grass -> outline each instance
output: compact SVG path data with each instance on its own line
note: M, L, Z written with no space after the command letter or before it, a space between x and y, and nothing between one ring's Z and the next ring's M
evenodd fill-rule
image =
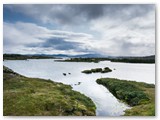
M96 107L95 106L91 99L80 93L72 90L71 86L62 84L63 83L57 83L50 80L47 80L35 78L29 78L18 74L14 72L6 67L3 67L3 85L4 83L3 90L3 115L6 116L85 116L83 115L90 116L94 116Z
M130 105L132 108L125 111L125 116L155 116L155 85L151 84L149 84L142 82L129 81L116 79L112 78L100 78L102 79L97 79L96 83L104 85L115 97Z

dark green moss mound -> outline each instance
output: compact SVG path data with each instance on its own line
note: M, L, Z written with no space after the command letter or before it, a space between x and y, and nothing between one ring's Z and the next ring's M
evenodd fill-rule
M105 69L100 68L96 68L89 70L85 70L81 72L83 73L89 74L94 73L103 73L112 72L112 70L108 67L103 68Z
M94 104L91 99L80 93L72 90L71 86L62 84L63 83L57 83L50 80L47 80L35 78L30 78L19 75L11 70L5 67L3 72L4 77L4 81L3 108L3 112L4 116L57 116L82 116L84 115L91 116L95 115L95 110L96 108Z
M105 67L103 71L100 73L103 73L112 72L112 71L109 67Z
M93 72L90 70L86 70L82 71L82 73L91 74Z
M94 68L96 69L91 69L92 73L102 72L102 68Z
M153 94L154 94L153 90L155 86L153 84L149 84L141 82L130 81L114 79L115 78L100 78L102 79L97 79L96 83L104 85L115 97L125 102L131 106L136 106L132 109L130 110L127 110L126 115L154 115L155 113L155 109L154 98ZM138 110L138 109L135 110L135 108L139 108L140 107L136 107L138 106L145 107L140 113ZM134 109L135 112L136 110L136 114L133 110ZM153 92L150 92L151 91Z

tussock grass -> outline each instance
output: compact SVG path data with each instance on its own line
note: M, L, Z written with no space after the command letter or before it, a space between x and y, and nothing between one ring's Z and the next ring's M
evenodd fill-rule
M123 101L131 106L132 106L132 108L125 111L125 116L154 116L155 114L155 85L151 84L149 84L142 82L129 81L116 79L114 78L100 78L102 79L97 79L96 83L104 85L115 97Z
M95 115L95 110L96 108L94 104L91 99L80 93L72 90L71 86L62 84L63 83L57 83L50 80L47 80L35 78L30 78L23 76L20 75L5 67L4 66L3 73L4 82L3 80L4 85L3 92L4 92L3 97L3 112L4 116L82 116L84 115L91 116Z

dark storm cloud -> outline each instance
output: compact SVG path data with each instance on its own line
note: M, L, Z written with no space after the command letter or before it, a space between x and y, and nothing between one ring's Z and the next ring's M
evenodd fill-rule
M48 39L42 46L43 47L52 47L58 50L68 50L75 49L76 51L77 47L78 49L79 43L73 42L68 42L63 39L59 38L50 38L52 39Z
M52 38L48 39L41 43L35 44L29 44L25 46L30 47L36 47L47 48L51 48L59 50L73 50L74 49L75 50L79 48L80 43L74 42L70 42L66 41L62 38Z
M114 4L116 5L110 4L75 4L55 5L56 4L50 5L47 4L43 5L20 5L14 4L16 5L4 5L5 10L6 9L9 9L18 13L24 14L32 18L42 22L56 23L63 24L74 24L91 21L101 17L107 17L111 19L115 19L126 20L141 16L143 16L149 12L150 10L154 8L154 6L152 5L146 5L140 4L142 5L119 4Z
M82 49L83 44L78 42L76 42L66 41L65 38L57 38L53 37L55 38L50 38L46 40L43 41L45 42L34 44L36 43L32 44L29 44L25 45L26 47L31 48L39 48L43 49L44 47L44 49L48 48L58 50L73 50L77 52L93 53L97 52L92 50L91 50L86 47L83 47Z
M87 18L88 19L93 19L103 16L104 12L104 9L106 5L102 4L88 4L82 5L83 4L79 5L73 5L75 6L71 5L70 4L70 8L74 9L75 13L73 14L81 15Z
M143 16L149 12L150 10L154 9L154 6L152 5L145 5L147 4L141 5L143 4L139 5L123 4L106 4L108 5L102 4L91 4L89 5L79 5L72 7L72 5L69 6L73 8L74 10L75 8L75 12L76 14L78 13L85 16L86 18L90 20L105 16L109 17L110 19L114 18L123 19L121 20L127 19L125 20L141 16Z

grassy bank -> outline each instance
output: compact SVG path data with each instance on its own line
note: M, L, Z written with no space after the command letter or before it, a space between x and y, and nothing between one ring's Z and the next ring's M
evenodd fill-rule
M125 111L125 115L128 116L154 116L155 114L155 85L151 84L149 84L141 82L130 81L114 79L115 78L100 78L102 79L97 79L96 83L104 85L115 97L130 105L132 108L128 110Z
M80 93L72 90L71 86L62 84L63 83L57 83L50 80L47 80L35 78L30 78L23 76L20 75L14 72L6 67L3 67L3 85L4 83L3 90L3 112L4 116L37 116L35 115L42 116L73 116L82 116L84 115L91 116L95 115L95 110L96 108L94 104L91 99Z

